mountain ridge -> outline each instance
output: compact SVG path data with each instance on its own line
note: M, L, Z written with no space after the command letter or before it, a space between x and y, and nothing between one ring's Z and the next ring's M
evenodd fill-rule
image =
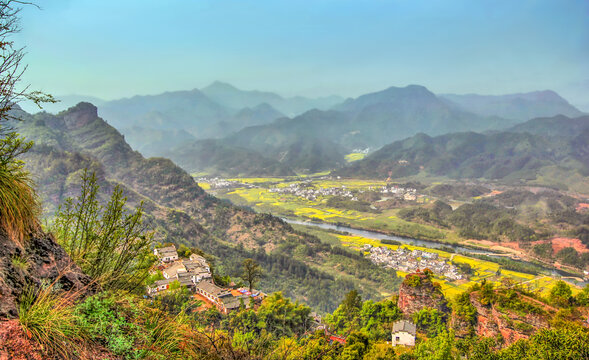
M521 131L504 131L485 133L465 132L451 133L434 137L425 134L421 134L386 145L366 158L336 172L340 176L389 178L411 176L419 174L465 179L479 178L517 182L525 181L532 183L543 178L547 185L586 188L582 184L589 174L588 150L589 125L582 132L561 130L563 135L553 134L542 128L535 134L529 131L543 124L547 119L533 119L524 126L520 125L515 127ZM574 127L579 123L587 125L589 120L585 116L562 123L563 116L557 116L549 120L561 127L569 126ZM559 173L568 175L554 177ZM572 184L573 180L581 183Z
M237 277L240 270L238 265L246 258L255 258L271 276L264 278L261 285L268 291L283 291L287 296L305 301L323 311L332 311L347 291L355 287L353 282L328 273L316 266L331 257L347 256L356 264L354 268L344 269L344 273L354 274L357 267L367 267L372 277L382 277L389 284L396 283L396 275L388 273L374 265L324 243L312 236L297 232L279 218L237 207L206 194L191 176L167 158L145 158L126 143L123 135L98 116L96 107L87 103L82 103L57 115L42 113L32 115L24 113L17 114L25 120L17 124L20 133L37 143L24 158L27 168L39 181L39 191L45 201L51 202L53 211L68 196L79 193L79 177L86 167L96 171L105 196L116 185L121 185L130 206L136 206L143 200L146 218L155 225L157 241L196 246L216 256L216 268L222 273ZM371 280L358 286L367 297L379 297L381 281ZM294 253L294 248L307 250Z

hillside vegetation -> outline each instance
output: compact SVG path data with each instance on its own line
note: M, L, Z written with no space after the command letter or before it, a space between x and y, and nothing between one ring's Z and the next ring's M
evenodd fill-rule
M80 176L86 167L97 173L97 182L105 192L110 192L119 184L128 198L128 206L136 207L142 200L146 218L155 226L155 240L199 247L217 257L217 269L221 273L233 276L239 271L238 266L244 258L254 258L263 265L267 275L261 285L270 290L283 290L285 294L293 298L301 299L323 311L332 310L344 293L357 285L366 297L379 298L383 283L394 288L397 281L394 272L387 272L358 258L353 254L322 243L317 238L297 232L278 218L238 208L206 194L186 172L167 159L159 158L146 159L127 144L122 135L97 116L97 109L89 103L82 103L56 116L45 113L33 115L21 113L25 120L20 126L21 132L37 143L24 159L39 184L47 217L51 217L57 206L68 197L78 193L81 185ZM342 256L347 259L342 273L329 273L319 266L328 259ZM364 269L365 279L355 277L358 268ZM105 201L108 197L102 194L98 197Z
M511 131L483 134L470 132L449 134L436 137L420 134L385 146L362 160L352 163L347 167L338 171L339 175L351 177L371 178L404 177L420 174L438 176L444 176L457 179L480 178L505 181L515 183L522 181L529 184L539 184L581 190L585 189L584 178L589 175L589 166L587 153L589 134L587 129L580 128L578 123L585 123L587 118L571 119L559 117L552 120L562 130L554 134L542 129L547 129L546 120L537 119L515 128ZM558 136L564 133L571 136Z

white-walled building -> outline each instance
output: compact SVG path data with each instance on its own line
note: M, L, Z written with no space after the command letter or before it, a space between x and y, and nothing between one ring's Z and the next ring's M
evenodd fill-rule
M401 320L393 323L392 338L392 345L393 347L401 345L406 346L415 346L416 325L409 321L405 320Z
M154 251L154 255L155 255L159 258L162 263L172 262L178 260L178 254L176 250L176 247L172 245L173 246L159 248L155 248Z

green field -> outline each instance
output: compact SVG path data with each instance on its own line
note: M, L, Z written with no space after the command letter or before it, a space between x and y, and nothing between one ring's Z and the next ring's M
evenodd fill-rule
M352 153L345 155L345 160L348 162L352 162L356 161L361 160L366 157L366 154L364 153Z
M238 182L261 185L260 187L252 188L239 188L228 190L220 190L213 192L216 196L227 199L238 205L248 205L260 212L265 212L277 215L315 221L335 223L345 223L353 227L380 231L402 236L411 237L456 243L462 240L451 231L441 230L431 226L408 222L397 217L397 209L387 210L380 213L359 211L347 209L334 208L326 205L328 197L319 197L313 201L291 194L271 193L266 186L286 187L298 181L287 179L279 183L281 179L273 178L248 178L246 179L229 179ZM344 187L349 190L356 191L375 189L385 185L385 181L315 179L312 184L317 188L323 188ZM422 197L422 201L428 200Z

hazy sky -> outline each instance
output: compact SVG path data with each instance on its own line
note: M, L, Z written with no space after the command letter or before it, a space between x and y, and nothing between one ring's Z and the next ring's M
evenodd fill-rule
M548 89L556 90L577 106L589 111L589 0L437 0L426 1L404 0L273 0L38 0L41 10L29 6L21 14L22 33L17 36L18 43L27 46L29 68L25 80L34 87L57 95L76 94L91 95L106 99L203 87L215 80L227 81L243 89L272 90L284 95L330 95L354 96L388 87L421 84L436 92L496 94Z

